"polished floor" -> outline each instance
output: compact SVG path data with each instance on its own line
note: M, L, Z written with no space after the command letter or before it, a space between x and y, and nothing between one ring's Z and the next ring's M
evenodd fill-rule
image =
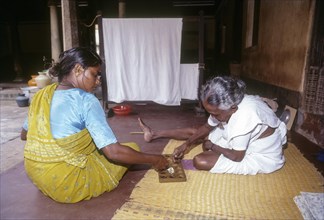
M74 204L62 204L55 202L42 194L37 189L30 181L25 173L23 163L21 163L1 174L1 214L0 219L111 219L117 209L122 206L129 197L134 187L150 167L146 166L133 166L131 170L127 172L117 188L110 192L88 201L84 201ZM125 116L115 116L108 118L110 124L120 142L125 142L132 141L138 143L141 147L142 151L149 153L161 153L168 140L162 139L149 143L144 142L142 135L129 133L140 131L137 120L138 116L142 118L153 128L165 129L199 125L206 122L206 115L196 114L194 109L195 105L189 103L178 106L163 106L151 103L146 104L140 103L136 104L132 103L133 110L132 114ZM320 148L294 132L289 132L289 141L293 142L301 151L307 159L311 161L323 175L324 163L316 159L322 148ZM158 181L158 175L156 180Z

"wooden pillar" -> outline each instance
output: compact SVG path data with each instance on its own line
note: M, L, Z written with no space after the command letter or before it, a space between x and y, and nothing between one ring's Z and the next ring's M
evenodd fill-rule
M124 18L126 15L126 0L119 0L119 18Z
M79 32L77 16L77 1L75 0L61 0L62 10L63 33L63 50L65 50L70 49L70 48L79 46Z
M106 68L105 62L106 63L105 57L104 46L103 28L102 19L102 15L101 11L100 11L96 14L101 15L99 18L98 16L98 23L99 45L100 49L99 50L99 54L103 62L102 61L101 69L101 73L102 79L101 77L102 83L101 81L102 100L102 104L107 117L108 117L109 110L108 103L108 94Z
M50 9L50 19L51 37L51 57L54 61L58 61L58 59L62 49L61 44L59 29L59 26L57 12L57 7L56 0L49 0L48 3L48 5Z
M204 79L204 72L205 68L204 57L204 33L205 29L204 27L205 23L204 16L204 11L201 10L199 13L199 23L198 27L199 31L198 44L199 52L198 50L199 68L199 79L198 96L198 100L199 98L200 92ZM195 107L195 110L196 114L204 114L204 109L200 100L198 103L198 106Z
M199 13L199 92L204 79L205 62L204 61L204 34L205 28L204 29L205 22L204 17L204 13L205 12L201 11Z

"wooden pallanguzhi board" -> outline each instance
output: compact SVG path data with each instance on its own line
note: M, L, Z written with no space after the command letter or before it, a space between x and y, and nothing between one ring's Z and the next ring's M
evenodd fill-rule
M166 159L169 161L170 167L169 169L161 171L158 172L159 176L159 181L160 183L173 182L186 182L186 176L183 168L182 163L174 163L171 154L165 154Z

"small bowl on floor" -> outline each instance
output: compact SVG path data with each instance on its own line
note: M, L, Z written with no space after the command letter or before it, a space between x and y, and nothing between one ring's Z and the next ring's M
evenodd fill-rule
M129 105L116 105L118 106L114 106L113 109L112 107L114 114L119 115L129 115L132 111L131 106Z

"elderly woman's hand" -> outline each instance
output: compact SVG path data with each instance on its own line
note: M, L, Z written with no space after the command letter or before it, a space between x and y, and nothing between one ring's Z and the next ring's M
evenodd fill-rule
M185 153L187 153L187 151L189 148L189 146L188 145L184 143L184 144L181 145L174 150L173 155L173 159L175 162L179 162L184 156Z
M212 150L212 148L214 144L209 140L204 140L203 144L202 145L203 151L207 151Z

